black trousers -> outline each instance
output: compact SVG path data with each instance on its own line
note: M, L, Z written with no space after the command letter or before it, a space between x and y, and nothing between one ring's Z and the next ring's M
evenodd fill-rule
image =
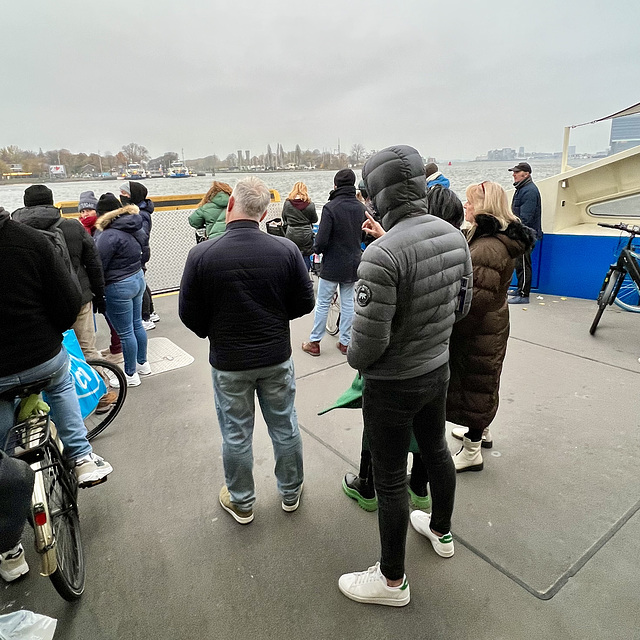
M449 377L448 363L425 375L405 380L380 380L366 377L363 393L363 410L364 426L373 459L374 484L378 500L378 515L381 544L381 571L390 581L404 577L404 563L409 511L406 489L406 463L413 429L430 482L432 505L431 528L443 534L449 532L455 497L456 472L445 436L446 400Z
M149 321L151 313L155 312L151 293L148 284L143 294L142 307L142 320Z
M520 258L516 259L515 264L515 270L517 281L517 289L520 296L529 297L531 288L532 266L531 258L532 250L527 252Z

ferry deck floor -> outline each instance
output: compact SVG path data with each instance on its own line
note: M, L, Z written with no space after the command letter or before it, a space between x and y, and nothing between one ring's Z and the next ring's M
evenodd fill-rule
M196 358L192 365L145 379L140 387L131 389L121 415L94 443L96 451L108 459L116 469L106 484L80 493L80 509L87 568L87 590L77 605L60 600L49 581L40 576L28 529L25 538L31 574L14 584L0 587L0 614L23 608L58 618L57 640L194 639L371 640L395 637L441 639L640 639L640 461L638 315L607 308L595 338L587 332L596 308L593 301L532 296L529 307L511 307L512 329L502 380L500 409L492 427L495 448L484 451L484 471L459 474L453 528L456 555L449 560L436 556L428 541L409 527L406 560L412 600L405 609L366 605L347 600L336 587L341 572L366 569L379 558L377 515L365 512L341 492L342 475L358 466L362 417L358 410L337 410L318 417L349 385L354 375L329 335L322 341L322 357L312 358L299 349L312 324L312 314L292 323L292 340L297 379L297 409L304 440L305 488L299 511L284 513L276 490L270 442L258 411L254 444L257 497L254 523L242 527L220 508L216 497L223 481L220 448L207 356L208 345L184 328L177 317L177 295L155 298L161 321L149 337L166 336Z

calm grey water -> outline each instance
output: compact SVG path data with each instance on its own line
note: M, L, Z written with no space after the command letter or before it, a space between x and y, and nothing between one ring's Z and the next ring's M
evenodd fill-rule
M332 188L335 171L319 171L295 171L260 174L230 173L218 173L216 179L226 182L233 186L237 180L248 175L257 175L266 182L269 187L279 191L283 200L287 196L294 183L299 180L303 181L308 187L311 198L319 207L325 203ZM461 162L449 166L441 165L440 169L451 182L451 187L463 201L466 187L470 184L492 179L507 188L512 187L511 174L507 169L515 163L511 162ZM158 178L143 181L149 192L149 198L159 195L179 195L205 193L213 180L212 176L180 179ZM82 191L93 190L97 197L106 192L112 192L118 195L121 180L109 181L50 182L46 183L53 191L56 202L77 200ZM0 205L11 211L23 206L23 193L28 184L2 184L0 188ZM532 165L534 180L539 180L557 174L560 170L560 161L541 161ZM361 171L356 171L358 181Z

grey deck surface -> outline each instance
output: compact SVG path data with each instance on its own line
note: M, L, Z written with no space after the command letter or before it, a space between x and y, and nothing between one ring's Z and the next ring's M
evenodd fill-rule
M427 540L409 528L406 569L411 588L412 602L402 610L349 602L337 589L337 579L342 572L365 569L379 558L377 515L362 511L341 492L341 477L360 460L361 412L342 409L317 417L351 383L354 373L335 347L336 338L324 337L321 358L312 358L298 348L310 331L311 315L292 323L292 338L298 383L297 408L305 446L305 491L299 511L287 515L281 508L275 484L271 445L259 412L255 434L256 520L249 526L238 525L216 503L223 479L206 344L187 331L176 318L177 295L155 299L162 320L149 337L165 336L196 358L194 364L145 379L140 387L131 389L120 419L94 442L95 450L113 464L115 471L105 485L81 492L80 503L87 567L87 589L80 603L70 606L59 598L48 580L37 576L37 562L27 535L31 575L16 584L0 588L0 615L21 607L59 618L59 639L324 639L441 638L445 639L640 638L640 410L639 316L607 308L595 338L587 334L595 309L595 302L546 296L526 307L512 307L512 331L502 379L500 409L492 427L495 448L484 451L484 471L459 475L453 529L457 552L451 560L437 557Z

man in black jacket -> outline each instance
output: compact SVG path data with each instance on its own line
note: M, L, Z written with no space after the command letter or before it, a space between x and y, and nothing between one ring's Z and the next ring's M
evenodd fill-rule
M338 349L345 355L349 344L354 311L354 288L361 256L362 226L366 218L365 213L366 207L356 198L355 175L351 168L338 171L334 179L334 190L330 192L329 201L323 208L314 248L314 253L323 255L321 265L314 322L309 341L302 343L302 350L313 356L320 356L320 342L325 332L330 304L338 286L340 290L340 316Z
M41 234L25 225L13 222L4 211L0 216L0 393L20 384L29 384L42 379L51 378L46 390L53 420L64 446L64 455L74 463L74 469L80 486L91 486L113 471L110 464L95 454L86 437L86 431L69 365L69 358L62 344L62 332L70 328L78 314L81 304L81 295L62 260L55 252L51 243ZM28 570L22 548L19 544L14 550L0 556L0 575L11 581ZM13 403L0 399L0 447L4 444L9 429L13 426L14 412Z
M541 197L538 189L531 177L532 167L526 162L521 162L509 170L513 173L515 191L512 202L512 211L520 219L522 223L535 231L537 240L542 239L541 214ZM528 304L531 286L532 269L531 256L534 246L516 261L515 270L517 281L516 289L509 289L508 304Z
M217 415L223 441L223 462L226 482L219 494L220 505L241 525L253 521L254 489L252 444L256 393L272 440L276 463L275 472L284 511L297 510L302 490L303 475L302 446L295 409L295 378L291 353L289 321L310 312L314 303L313 289L300 251L292 241L260 232L258 223L265 215L270 199L269 189L255 176L238 181L229 200L226 233L193 247L189 254L180 287L179 314L182 322L201 338L209 338L211 366Z
M64 236L72 265L78 277L82 292L82 306L73 327L86 359L100 359L102 355L97 351L93 313L93 305L104 314L104 280L100 258L93 239L77 219L61 219L60 228ZM61 217L60 210L54 206L52 191L44 185L33 185L26 189L24 195L24 207L16 210L12 215L12 219L36 229L49 230Z

